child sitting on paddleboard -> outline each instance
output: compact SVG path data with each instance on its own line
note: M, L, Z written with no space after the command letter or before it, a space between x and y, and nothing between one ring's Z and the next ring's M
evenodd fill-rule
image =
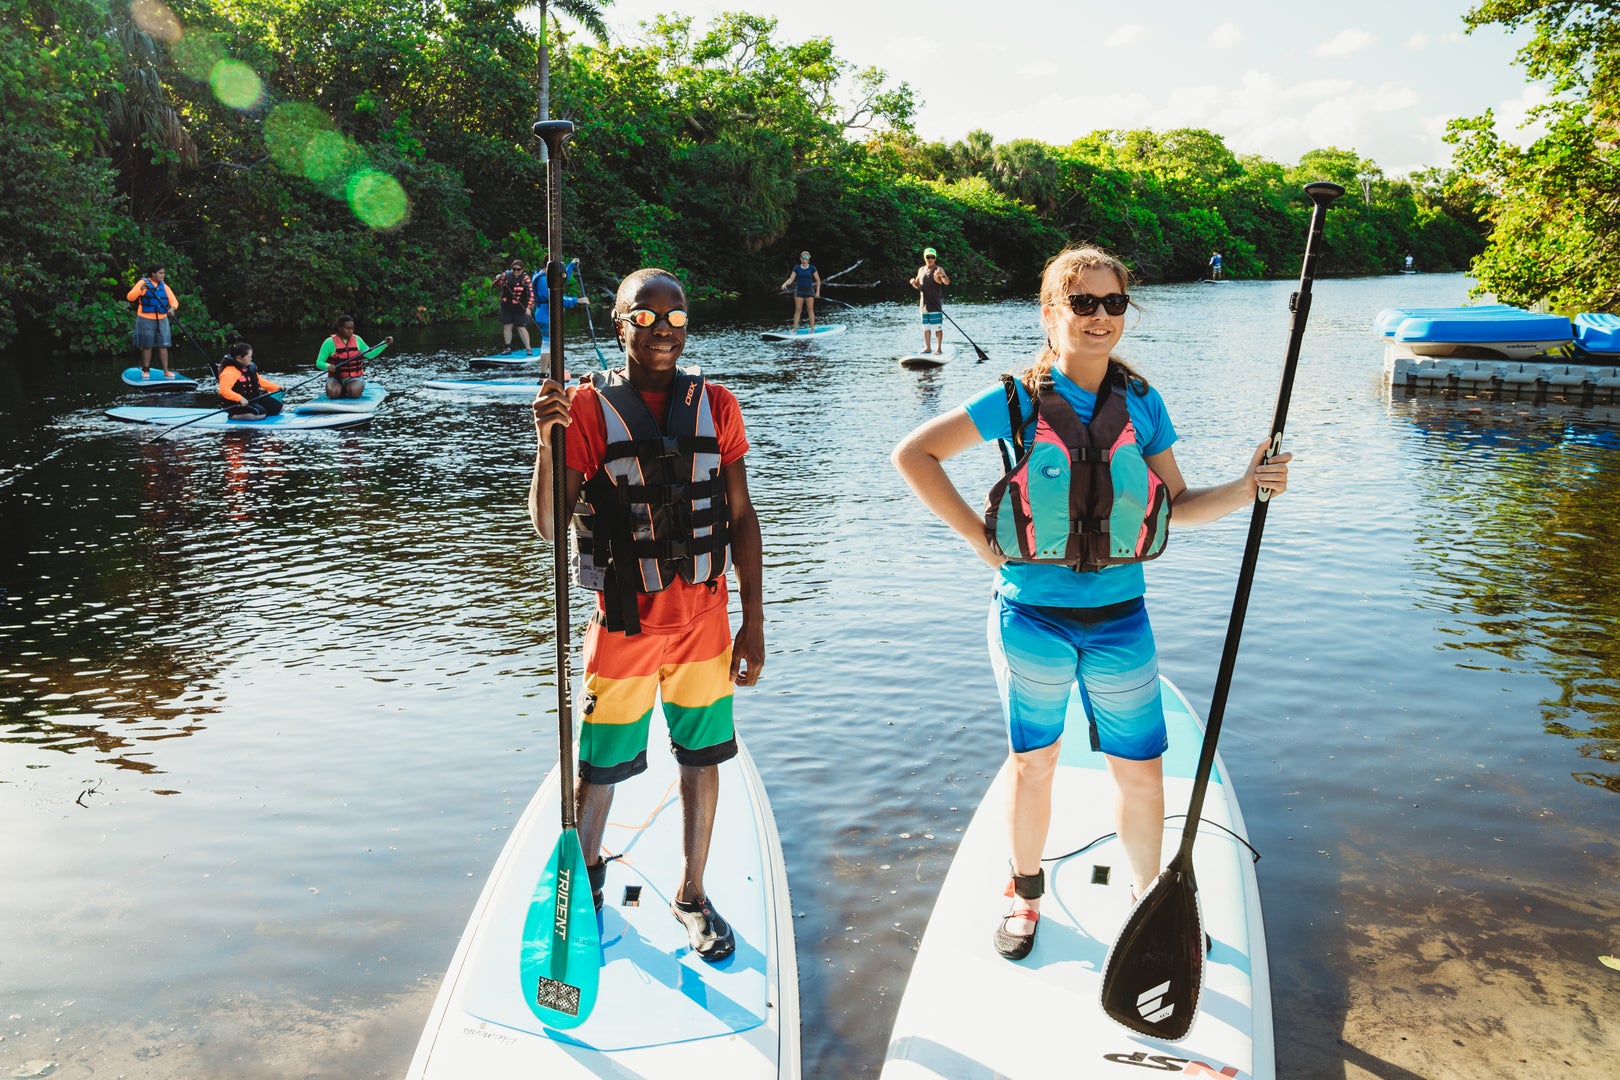
M326 394L328 398L360 398L366 386L364 364L371 347L356 334L354 317L346 314L338 317L334 324L333 333L323 342L315 363L316 369L327 371ZM387 336L381 344L385 347L393 342L392 336Z
M735 936L706 893L703 882L719 792L719 765L737 754L733 723L733 685L755 685L764 664L761 538L747 483L744 458L749 446L736 397L692 368L678 367L687 336L687 300L681 283L668 271L648 267L629 275L618 289L613 318L626 359L623 368L598 373L573 389L545 380L531 407L539 444L529 498L530 517L541 536L556 542L562 523L553 520L550 430L566 425L566 505L573 507L576 583L597 592L597 607L585 636L583 720L579 746L578 831L598 909L606 873L601 844L615 784L645 771L649 716L660 697L679 770L685 846L683 879L673 891L672 913L685 926L693 952L713 963L733 953ZM734 637L728 615L727 565L734 565L743 615Z
M249 343L241 342L232 347L231 352L222 358L217 387L219 395L231 406L227 415L234 420L256 420L281 413L283 404L279 398L270 396L281 389L280 385L261 375L253 361L253 348Z
M1130 277L1123 263L1094 246L1061 251L1044 270L1040 299L1046 345L1021 377L992 385L958 408L915 428L893 451L894 464L924 504L967 541L976 555L997 570L987 633L1011 745L1007 810L1011 855L1011 907L994 932L994 946L1003 957L1021 960L1033 947L1044 883L1041 859L1050 819L1052 785L1071 690L1079 680L1093 749L1102 750L1119 791L1116 828L1130 863L1134 896L1141 896L1162 868L1164 794L1161 758L1168 746L1154 640L1144 603L1143 560L1155 557L1164 543L1171 505L1178 525L1205 524L1254 503L1258 485L1280 494L1288 483L1287 452L1265 463L1263 440L1240 478L1214 487L1187 488L1172 449L1177 436L1160 394L1112 353L1124 330ZM1021 456L1004 482L993 489L984 515L971 507L950 481L941 463L979 443L997 439L1011 441ZM1075 519L1070 505L1113 508L1092 520Z

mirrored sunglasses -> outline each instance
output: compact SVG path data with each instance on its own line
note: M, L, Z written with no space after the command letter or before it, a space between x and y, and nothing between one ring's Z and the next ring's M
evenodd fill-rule
M1100 305L1109 316L1120 316L1126 312L1130 299L1129 295L1124 293L1116 293L1100 296L1083 293L1068 295L1067 302L1076 316L1089 316L1094 314Z
M649 309L633 309L618 316L622 320L641 328L651 328L661 317L666 320L671 328L684 328L688 323L688 313L683 309L673 309L662 315Z

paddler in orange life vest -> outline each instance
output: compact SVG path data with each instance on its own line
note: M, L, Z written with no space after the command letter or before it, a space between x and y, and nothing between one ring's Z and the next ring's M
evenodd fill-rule
M165 282L166 269L158 264L147 268L143 276L127 294L127 300L137 303L134 344L140 350L142 379L148 378L152 355L155 348L165 378L173 378L168 362L168 350L171 344L170 315L178 310L178 299Z
M338 316L333 328L333 332L323 343L315 362L317 370L327 370L326 393L327 398L359 398L366 387L364 364L370 346L355 333L355 321L352 315ZM393 336L387 336L381 344L385 347L393 342Z
M258 420L281 413L284 404L278 397L270 396L281 389L280 385L260 375L253 359L253 347L243 341L233 346L231 352L222 358L218 382L218 393L230 407L228 414L232 420Z
M1131 895L1140 897L1163 868L1164 800L1162 757L1168 746L1153 634L1145 608L1143 563L1163 550L1172 505L1177 527L1205 524L1254 504L1260 486L1280 494L1288 483L1287 452L1265 461L1266 440L1257 445L1241 474L1228 482L1197 488L1186 485L1172 447L1178 438L1160 394L1113 353L1127 324L1129 272L1121 261L1093 246L1063 250L1047 264L1040 295L1045 344L1023 375L990 385L960 406L917 427L894 448L893 462L924 505L960 535L976 557L996 571L988 636L1010 749L1007 811L1012 882L984 881L1011 902L993 931L993 948L1006 959L1021 960L1033 949L1045 881L1042 860L1052 809L1052 787L1062 739L1085 740L1102 753L1117 787L1116 828L1128 861ZM980 509L968 505L941 463L991 439L1013 442L1017 459ZM1087 725L1064 732L1068 703L1078 681Z
M534 306L535 296L533 286L521 259L514 258L507 271L495 276L491 283L498 293L500 305L499 313L506 353L513 353L512 336L515 328L522 342L525 356L533 353L527 328Z

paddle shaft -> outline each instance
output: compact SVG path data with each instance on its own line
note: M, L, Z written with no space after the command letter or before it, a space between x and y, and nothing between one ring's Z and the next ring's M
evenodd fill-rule
M212 363L212 361L192 334L179 322L175 316L171 314L169 317L172 325L177 329L199 353L203 358L206 363Z
M561 821L564 832L576 830L575 791L575 754L570 681L569 569L566 540L559 534L553 544L554 606L556 614L556 653L557 719L559 730L559 764L562 796ZM562 248L560 171L563 144L573 131L573 123L565 120L547 120L534 124L534 132L547 146L547 207L548 259L546 268L551 329L550 354L550 379L562 385L566 380L564 349L563 304L564 267L557 257ZM570 508L566 506L566 431L559 423L549 430L552 461L552 513L560 532L568 518Z
M974 349L978 356L978 362L983 362L988 360L988 356L962 329L950 315L941 308L941 313L951 324L968 342Z
M588 300L588 295L578 259L576 259L574 272L576 279L579 283L581 295L586 299L585 306L587 324L593 347L598 357L601 369L605 371L608 367L608 362L599 345L594 330L594 325L591 314L591 306Z
M1226 636L1206 725L1206 729L1177 857L1188 861L1198 828L1238 651L1248 600L1257 564L1270 493L1261 488L1254 504ZM1311 291L1322 241L1326 212L1333 201L1345 193L1342 186L1320 181L1304 188L1313 206L1298 290L1290 297L1291 322L1289 338L1266 454L1268 459L1281 452L1282 437L1311 301Z

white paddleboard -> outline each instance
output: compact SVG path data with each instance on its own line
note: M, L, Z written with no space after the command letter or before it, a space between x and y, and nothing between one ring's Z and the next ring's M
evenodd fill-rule
M368 424L372 418L371 412L303 415L285 411L279 414L255 420L231 420L227 413L211 409L199 408L120 407L104 410L107 417L125 421L174 427L184 424L187 430L228 430L233 431L266 430L286 431L354 427Z
M498 353L474 357L469 360L469 366L474 369L516 369L520 370L535 369L548 362L549 353L544 343L536 343L527 353L520 346L513 353Z
M956 350L954 344L944 343L938 352L921 353L919 352L909 353L901 356L897 359L901 367L912 369L923 369L936 368L942 366L955 356Z
M1047 886L1033 952L1023 961L1011 962L996 954L990 938L1007 908L1008 855L1004 814L1005 768L997 777L964 834L919 948L888 1047L881 1080L955 1080L967 1077L1042 1080L1055 1076L1132 1080L1162 1074L1273 1080L1276 1076L1267 957L1253 857L1245 846L1217 826L1246 837L1243 821L1217 754L1193 854L1204 928L1212 940L1197 1017L1186 1039L1173 1043L1134 1033L1108 1017L1101 1009L1101 981L1107 954L1131 910L1129 866L1113 829L1114 787L1102 755L1089 750L1086 722L1077 700L1073 698L1054 784L1053 817L1045 855L1080 852L1046 864ZM1202 726L1177 688L1162 679L1171 750L1164 757L1167 814L1182 814L1187 807L1202 741ZM1164 855L1168 859L1179 846L1182 817L1166 821Z
M843 324L823 324L817 326L812 334L808 327L803 326L796 332L791 330L762 332L761 336L763 340L771 342L780 342L818 340L837 336L846 332L847 326Z
M560 832L559 773L554 767L522 815L491 874L445 976L407 1075L410 1080L560 1080L567 1077L724 1078L796 1078L800 1075L797 971L792 918L781 846L764 787L746 749L720 767L721 792L705 881L708 894L737 937L733 956L711 965L691 952L685 930L668 909L682 872L678 767L669 751L661 710L654 710L647 772L617 785L603 849L624 856L609 862L602 919L603 964L596 1006L587 1021L566 1031L545 1027L529 1011L519 977L519 953L526 914L538 879L551 858Z
M539 377L488 379L445 379L425 381L422 385L427 389L497 397L516 397L532 399L537 392L540 384Z
M121 374L121 381L128 385L158 392L194 392L199 385L197 380L172 371L166 377L161 368L153 367L147 373L147 378L142 379L142 371L137 365L123 370Z
M388 391L377 383L368 381L360 396L353 398L329 398L323 395L297 405L293 410L296 415L309 415L339 413L369 413L375 410L388 395Z

